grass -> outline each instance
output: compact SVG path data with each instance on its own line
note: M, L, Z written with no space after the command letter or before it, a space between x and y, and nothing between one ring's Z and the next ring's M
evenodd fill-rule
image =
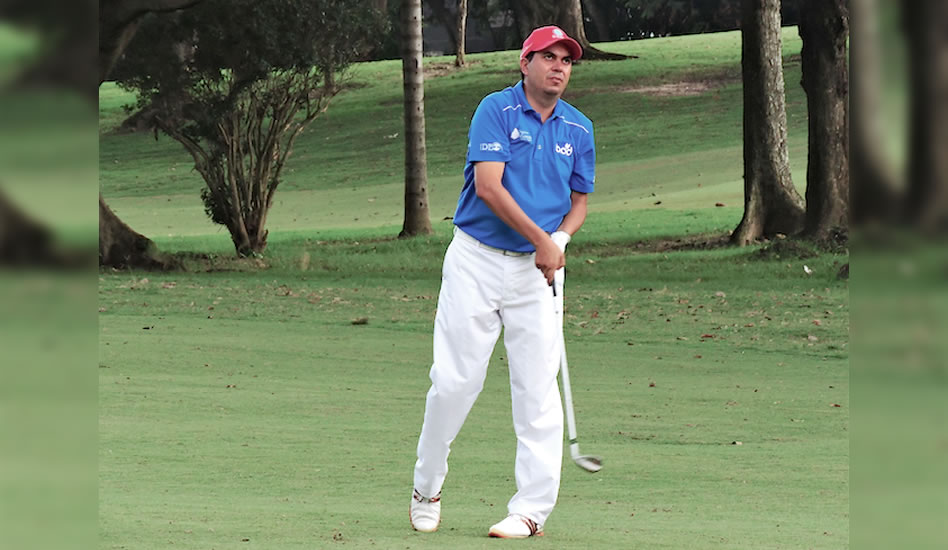
M231 547L244 540L264 548L312 548L343 542L352 547L484 547L483 530L500 516L512 490L513 443L503 348L496 349L486 387L455 445L441 534L425 538L408 530L404 509L430 361L430 327L436 305L441 238L415 243L419 254L387 241L370 246L341 242L326 244L325 267L303 271L280 265L256 272L105 276L100 284L100 512L103 548ZM628 544L651 548L710 547L732 548L845 547L847 543L848 380L846 287L833 279L831 257L816 259L816 278L804 276L799 262L758 261L747 251L625 255L618 254L570 271L567 331L583 449L605 456L606 468L592 476L566 463L561 501L539 546L554 548L611 547Z
M400 224L401 141L384 137L401 131L397 62L354 66L352 79L366 85L346 91L298 146L292 173L272 212L270 246L261 260L235 260L228 235L205 221L188 159L167 139L112 133L124 95L114 88L102 88L100 162L103 194L122 217L165 249L191 255L194 271L178 273L101 272L99 280L99 524L101 548L482 548L505 544L485 537L487 527L502 517L514 487L512 465L515 450L504 349L496 348L484 390L453 447L441 530L432 536L411 532L406 517L415 447L421 423L443 251L448 242L468 116L483 93L510 83L510 53L472 55L473 69L429 79L426 87L433 236L395 240ZM606 45L606 49L641 55L637 61L578 65L571 87L576 103L597 123L598 185L588 221L569 247L566 332L582 450L605 457L605 469L592 476L565 462L559 502L536 548L848 548L849 456L848 285L834 276L848 255L823 252L804 258L790 247L740 249L693 246L723 235L740 221L741 204L739 83L729 82L695 97L654 97L619 91L623 87L733 74L739 60L738 35L722 34ZM788 84L794 172L800 184L805 163L805 118L795 86ZM792 28L784 34L789 54L800 50Z

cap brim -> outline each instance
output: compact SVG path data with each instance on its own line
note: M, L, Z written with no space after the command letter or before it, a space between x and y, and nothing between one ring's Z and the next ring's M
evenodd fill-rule
M555 44L559 44L561 43L569 50L570 56L574 61L580 59L582 56L583 50L577 41L567 36L564 38L554 39L546 43L539 44L531 46L529 51L522 51L521 58L525 57L530 53L543 50Z

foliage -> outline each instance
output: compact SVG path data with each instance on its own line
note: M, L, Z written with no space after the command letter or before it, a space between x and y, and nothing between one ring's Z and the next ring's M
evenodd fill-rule
M145 23L113 73L119 85L138 94L138 108L148 109L154 126L184 145L208 186L202 194L208 214L213 221L227 226L239 254L259 253L266 245L265 218L296 138L311 121L326 109L329 101L340 89L337 75L368 49L381 22L364 3L351 0L278 0L267 2L215 0L167 17L152 17Z
M604 14L611 40L621 40L733 30L740 27L740 0L588 0L583 3L595 3L598 11ZM795 25L798 20L798 0L784 0L783 5L784 25Z

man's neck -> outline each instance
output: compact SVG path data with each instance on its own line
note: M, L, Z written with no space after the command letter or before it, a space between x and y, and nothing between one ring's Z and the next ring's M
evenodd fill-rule
M524 84L524 93L530 105L540 116L541 122L545 122L552 114L559 99L559 96L548 96L542 93L538 94L534 94Z

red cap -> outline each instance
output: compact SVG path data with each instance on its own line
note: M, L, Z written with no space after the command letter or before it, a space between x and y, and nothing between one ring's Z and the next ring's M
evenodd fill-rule
M573 60L578 60L582 55L582 49L578 43L557 26L546 26L535 29L526 39L523 44L520 58L522 59L532 52L543 50L555 43L562 43L568 49Z

